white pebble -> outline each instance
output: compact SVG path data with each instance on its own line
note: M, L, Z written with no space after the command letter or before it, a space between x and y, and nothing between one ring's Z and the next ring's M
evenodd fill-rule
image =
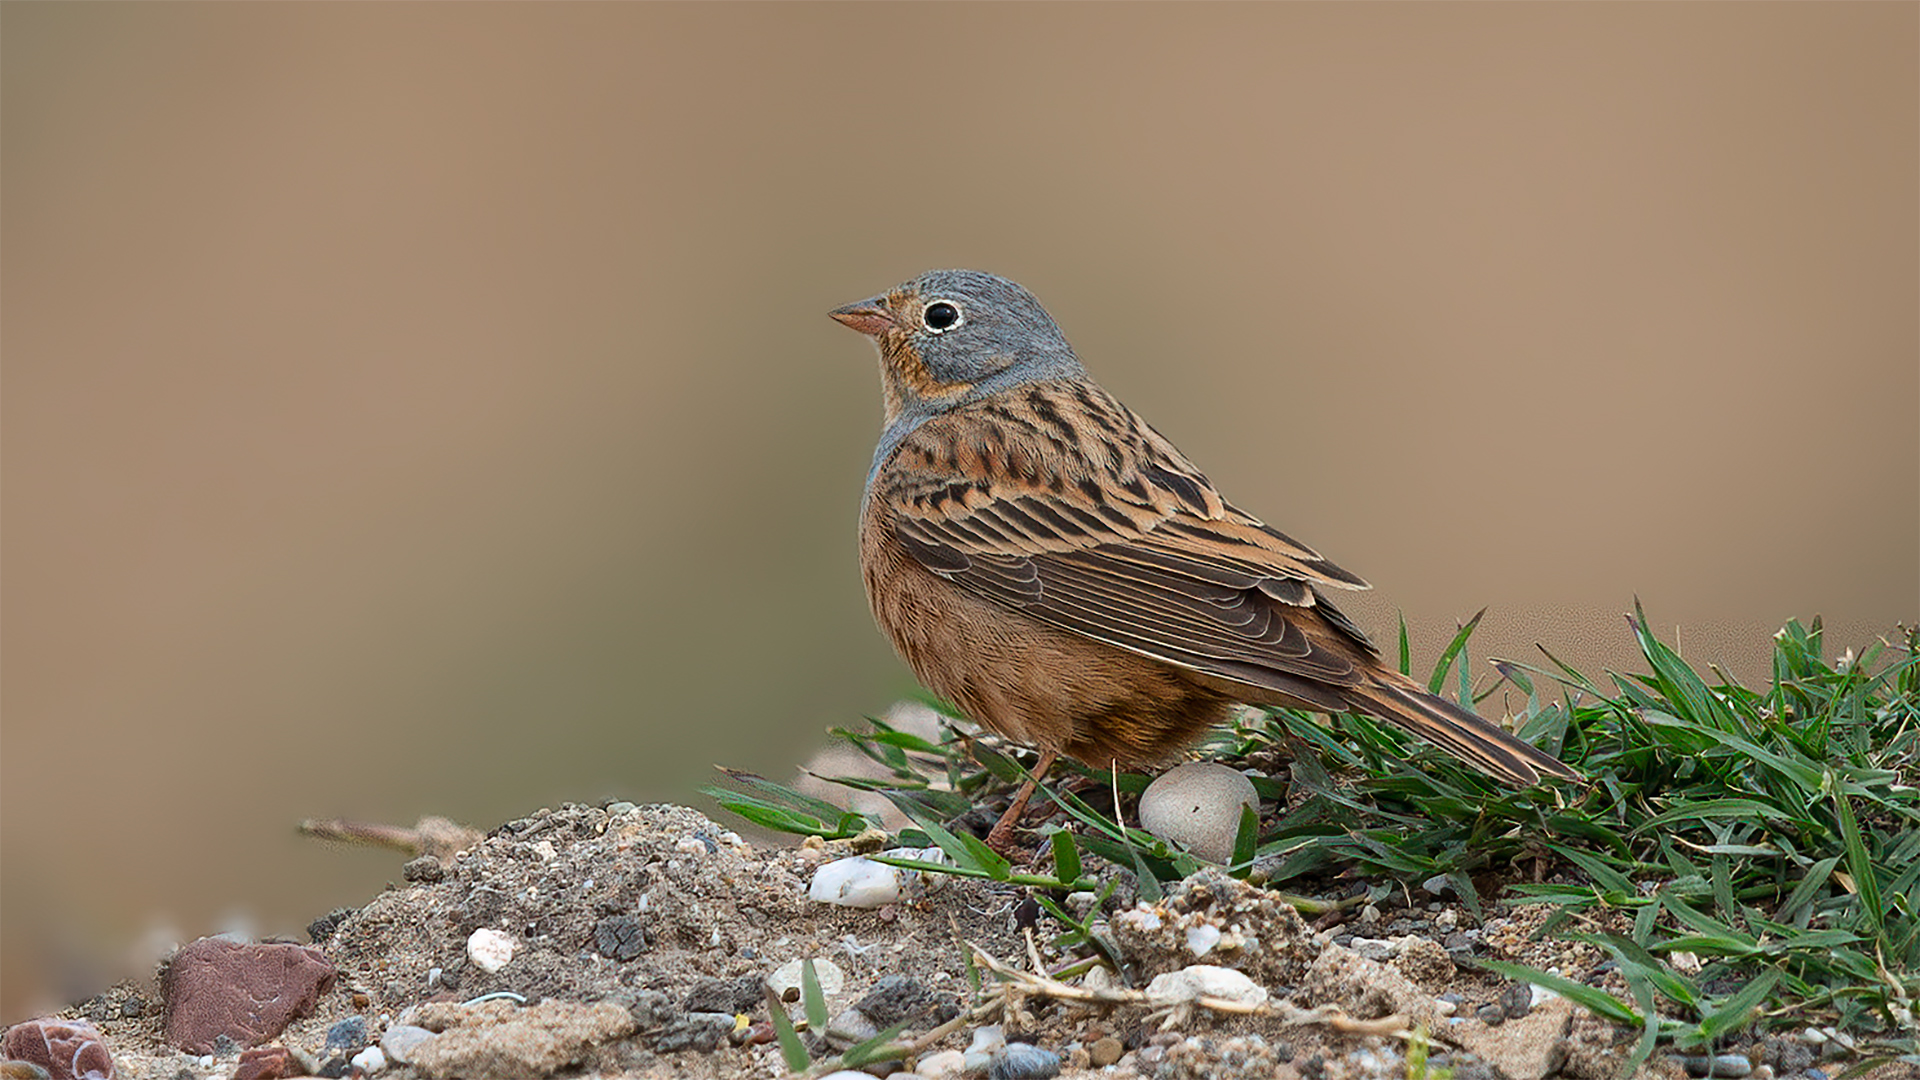
M387 1064L386 1056L379 1046L370 1046L355 1055L349 1063L360 1072L368 1074L377 1073L384 1070Z
M998 1024L983 1026L974 1030L971 1042L963 1056L964 1071L970 1073L983 1072L989 1068L995 1055L1005 1048L1004 1028Z
M823 997L830 998L838 996L844 988L845 978L843 970L833 961L823 958L813 958L816 979L821 987ZM779 967L767 977L768 984L776 994L784 999L786 990L803 987L803 960L794 960Z
M945 1050L920 1058L915 1071L926 1080L955 1080L962 1075L965 1068L965 1055L959 1050Z
M1220 998L1251 1006L1261 1005L1268 999L1268 992L1239 971L1212 965L1192 965L1178 971L1166 973L1155 977L1145 990L1149 1001L1156 1005L1172 1005L1190 1001L1198 997Z
M1146 831L1207 861L1221 863L1231 860L1243 806L1258 807L1258 796L1250 780L1238 771L1216 763L1196 762L1179 765L1152 782L1142 794L1139 803L1140 824Z
M467 942L467 955L476 966L489 973L498 972L510 963L518 944L511 935L493 928L479 928L472 933Z
M1186 933L1186 944L1195 957L1203 957L1219 943L1221 936L1219 929L1209 924L1202 923L1189 928Z
M380 1044L387 1057L400 1064L410 1064L416 1049L424 1043L436 1037L435 1033L425 1028L402 1023L398 1023L388 1027L381 1037Z
M826 863L815 872L809 887L809 897L815 901L856 908L875 908L896 902L900 894L899 875L893 867L857 856Z

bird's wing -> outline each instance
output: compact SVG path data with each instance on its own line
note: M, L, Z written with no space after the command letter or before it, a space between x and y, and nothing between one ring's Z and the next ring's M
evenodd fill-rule
M1365 582L1223 500L1201 472L1164 438L1099 388L1077 380L1035 384L932 419L907 436L877 475L869 498L880 500L900 543L919 563L957 585L1063 629L1216 677L1346 707L1338 688L1358 686L1375 651L1362 632L1323 597L1322 588L1366 588Z

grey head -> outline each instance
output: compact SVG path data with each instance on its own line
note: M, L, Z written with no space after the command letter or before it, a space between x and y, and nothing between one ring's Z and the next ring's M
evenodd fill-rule
M1056 323L1031 293L1010 280L984 272L965 270L931 270L886 292L830 312L836 320L873 338L880 355L886 424L868 481L899 442L918 425L937 415L1024 384L1087 375Z

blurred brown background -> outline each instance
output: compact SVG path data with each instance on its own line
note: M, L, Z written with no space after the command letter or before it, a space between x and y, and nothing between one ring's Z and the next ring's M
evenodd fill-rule
M1424 667L1459 617L1493 606L1474 654L1530 655L1534 640L1591 666L1631 664L1621 615L1636 593L1689 657L1759 676L1771 630L1817 613L1854 645L1920 612L1920 46L1915 4L1416 6L272 6L7 3L0 11L4 334L4 1019L112 976L143 932L289 931L398 877L398 858L297 840L297 818L339 814L406 822L432 811L486 826L559 799L690 799L713 761L779 774L910 684L868 620L856 570L853 518L879 415L871 349L823 313L932 266L978 266L1022 280L1048 304L1096 374L1197 459L1230 496L1375 582L1361 619L1381 631L1404 609Z

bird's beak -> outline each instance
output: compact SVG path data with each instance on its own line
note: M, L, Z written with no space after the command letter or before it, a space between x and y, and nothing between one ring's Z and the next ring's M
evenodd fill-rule
M841 307L829 312L830 316L841 323L865 335L876 336L897 326L884 303L884 298L877 297Z

